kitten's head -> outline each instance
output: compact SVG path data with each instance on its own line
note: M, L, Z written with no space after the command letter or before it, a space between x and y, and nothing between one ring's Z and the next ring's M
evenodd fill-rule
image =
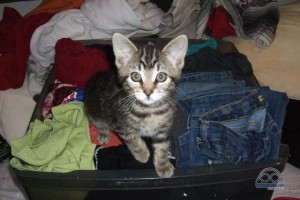
M162 50L152 43L146 44L138 48L128 38L118 33L114 33L112 40L113 48L116 59L115 62L117 67L120 80L124 88L128 95L133 95L142 103L148 105L158 102L171 96L175 90L175 83L179 80L184 63L184 59L188 44L187 36L182 35L170 41Z

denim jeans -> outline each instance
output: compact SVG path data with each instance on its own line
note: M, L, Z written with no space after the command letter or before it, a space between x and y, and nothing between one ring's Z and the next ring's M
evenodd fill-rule
M278 126L282 128L284 121L286 112L286 108L289 101L288 96L284 93L276 91L271 90L271 92L269 87L261 87L260 90L262 94L263 97L265 98L268 105L268 112L272 117L274 120L278 125Z
M181 82L186 85L180 88L188 95L177 95L177 100L188 113L187 128L187 132L178 136L178 142L180 151L180 155L177 161L177 167L187 167L211 164L230 163L241 163L258 162L264 160L277 159L279 154L279 148L281 137L281 130L285 114L285 110L288 100L286 94L278 92L272 91L267 87L246 87L242 84L232 85L228 84L234 80L221 80L220 83L227 83L218 85L211 76L212 82L205 83L199 79L198 90L195 81L191 82ZM188 77L185 77L185 81L188 81ZM190 84L190 89L187 85Z
M220 72L207 72L187 73L183 73L180 81L176 89L175 99L177 103L177 111L176 115L175 120L171 129L172 130L171 139L171 150L176 158L180 157L179 147L177 138L187 130L187 126L188 116L190 108L185 106L184 100L189 99L193 99L193 97L203 93L205 91L222 86L235 87L235 86L244 87L245 84L244 81L239 81L233 80L232 73L228 71L224 71Z
M212 82L222 80L229 80L229 79L233 80L233 76L231 72L229 71L223 71L221 72L202 72L184 73L182 74L180 79L180 83L187 82Z
M211 89L222 87L233 87L242 88L245 86L245 82L241 80L234 80L233 81L231 72L227 71L223 71L225 72L206 72L188 73L182 74L180 82L176 88L175 99L181 107L182 102L183 102L189 99L192 99L200 94L204 93L206 91L213 90Z

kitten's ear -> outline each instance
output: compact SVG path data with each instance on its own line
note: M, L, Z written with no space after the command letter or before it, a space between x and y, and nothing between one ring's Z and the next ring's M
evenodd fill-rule
M182 69L184 65L184 60L186 53L188 45L188 40L186 35L181 35L172 40L163 48L162 52L173 65L175 67L179 69Z
M112 38L112 43L113 49L116 59L116 64L118 68L123 66L127 65L133 54L136 53L137 49L135 45L126 37L123 35L119 33L114 33L113 37Z

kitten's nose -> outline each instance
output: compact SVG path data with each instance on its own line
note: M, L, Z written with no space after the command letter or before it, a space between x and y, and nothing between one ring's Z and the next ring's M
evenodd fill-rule
M144 94L145 93L147 97L151 97L149 96L154 92L151 90L144 90Z

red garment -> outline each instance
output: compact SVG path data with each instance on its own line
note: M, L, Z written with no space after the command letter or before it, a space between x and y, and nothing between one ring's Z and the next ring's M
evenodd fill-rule
M55 48L56 52L55 57L55 73L57 79L64 83L73 84L80 88L84 88L87 82L96 72L100 71L104 71L108 69L110 64L106 56L105 52L97 49L85 47L82 43L74 41L69 38L64 38L57 41Z
M52 118L52 107L62 104L64 100L64 98L73 93L76 89L75 85L62 83L60 81L56 80L51 85L49 88L50 91L45 98L43 106L42 114L44 118Z
M123 143L119 137L112 131L110 131L110 139L108 143L104 145L100 144L97 138L98 137L98 133L96 128L90 121L89 123L89 130L91 141L91 143L98 145L102 145L105 148L116 146L122 145Z
M33 16L23 19L21 15L13 8L5 7L4 9L2 22L0 20L0 57L0 90L4 90L12 88L18 88L22 86L25 78L27 64L30 53L30 43L31 37L36 28L45 23L54 15L52 14L41 14Z
M211 37L216 39L220 39L226 36L236 36L235 29L232 27L233 21L231 17L227 11L221 6L218 7L216 7L210 15L208 20L207 25L210 30L210 35Z

